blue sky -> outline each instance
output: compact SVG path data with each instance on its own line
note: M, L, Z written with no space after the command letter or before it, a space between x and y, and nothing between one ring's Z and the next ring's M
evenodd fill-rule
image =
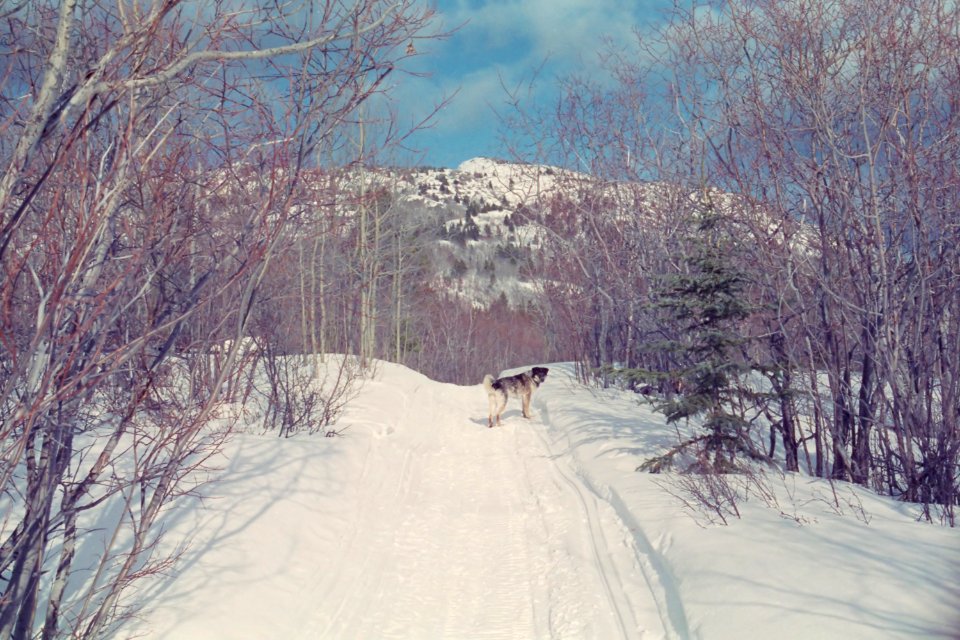
M419 56L411 61L410 69L430 75L426 78L405 78L394 88L401 119L420 118L445 96L456 94L451 103L437 115L432 127L413 136L409 142L422 150L422 154L410 160L430 166L455 167L463 161L476 156L507 156L499 140L499 123L492 109L503 109L506 97L502 84L513 88L526 85L540 68L532 99L548 104L555 95L552 79L574 72L588 73L597 68L596 52L605 37L624 44L634 41L633 28L658 21L672 0L436 0L435 4L443 30L449 30L463 24L448 40L417 42Z

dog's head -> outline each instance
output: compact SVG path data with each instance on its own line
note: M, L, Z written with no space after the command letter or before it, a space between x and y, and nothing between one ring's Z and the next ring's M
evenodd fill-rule
M547 376L549 369L545 367L533 367L532 372L532 376L538 385L543 383Z

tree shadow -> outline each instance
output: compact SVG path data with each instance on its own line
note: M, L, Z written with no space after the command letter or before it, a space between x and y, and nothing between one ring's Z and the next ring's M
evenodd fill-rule
M287 440L269 436L241 435L235 436L235 445L228 445L228 462L204 488L203 496L191 496L172 507L156 526L168 536L191 530L185 538L178 540L163 538L163 551L175 551L179 556L175 564L161 576L138 585L135 593L128 597L127 604L141 616L162 599L165 608L176 609L181 620L186 614L177 602L189 602L191 598L213 586L221 590L228 575L235 574L245 583L258 580L258 576L251 576L248 565L213 564L210 554L266 517L277 504L306 495L322 496L320 488L332 486L323 478L314 483L317 489L311 490L299 480L304 477L332 476L334 467L323 460L333 455L328 440L317 436ZM249 502L253 499L247 492L259 477L262 491L255 498L258 506L248 513ZM283 558L280 563L295 562L295 558ZM278 551L264 548L263 553L274 554ZM179 580L189 572L190 581ZM178 589L171 595L170 590L175 584ZM279 479L279 484L269 483Z

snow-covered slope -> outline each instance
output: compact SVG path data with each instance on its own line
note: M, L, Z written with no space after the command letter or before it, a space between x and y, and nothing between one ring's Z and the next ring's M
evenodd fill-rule
M710 525L704 513L685 509L665 477L633 472L639 461L676 441L670 426L631 396L576 385L567 366L555 365L533 402L535 420L522 419L516 399L510 402L502 428L486 429L486 400L482 387L440 384L397 365L384 364L340 420L343 437L282 439L250 433L237 437L225 453L221 477L204 491L210 498L169 514L167 543L193 538L174 576L138 596L151 608L127 631L151 638L698 638L716 640L748 638L951 638L960 633L960 531L915 522L911 508L842 484L835 489L811 478L770 476L773 495L739 502L742 518L728 517L729 526Z
M515 305L538 299L539 289L524 272L537 271L536 265L542 260L543 230L530 214L546 198L556 192L558 180L588 180L586 176L548 166L512 163L488 158L475 158L462 163L457 169L424 167L400 170L384 168L366 171L363 175L368 188L383 188L393 195L408 225L420 225L431 234L443 230L435 245L433 283L438 290L447 292L477 306L486 306L503 296Z

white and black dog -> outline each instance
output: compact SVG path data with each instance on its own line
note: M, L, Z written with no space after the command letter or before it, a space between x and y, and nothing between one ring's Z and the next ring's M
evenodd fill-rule
M510 396L522 398L522 413L525 418L531 418L530 409L531 398L533 393L546 379L549 369L545 367L533 367L530 371L511 376L495 379L488 373L482 381L488 396L489 404L488 427L492 427L496 416L496 424L500 426L500 418Z

